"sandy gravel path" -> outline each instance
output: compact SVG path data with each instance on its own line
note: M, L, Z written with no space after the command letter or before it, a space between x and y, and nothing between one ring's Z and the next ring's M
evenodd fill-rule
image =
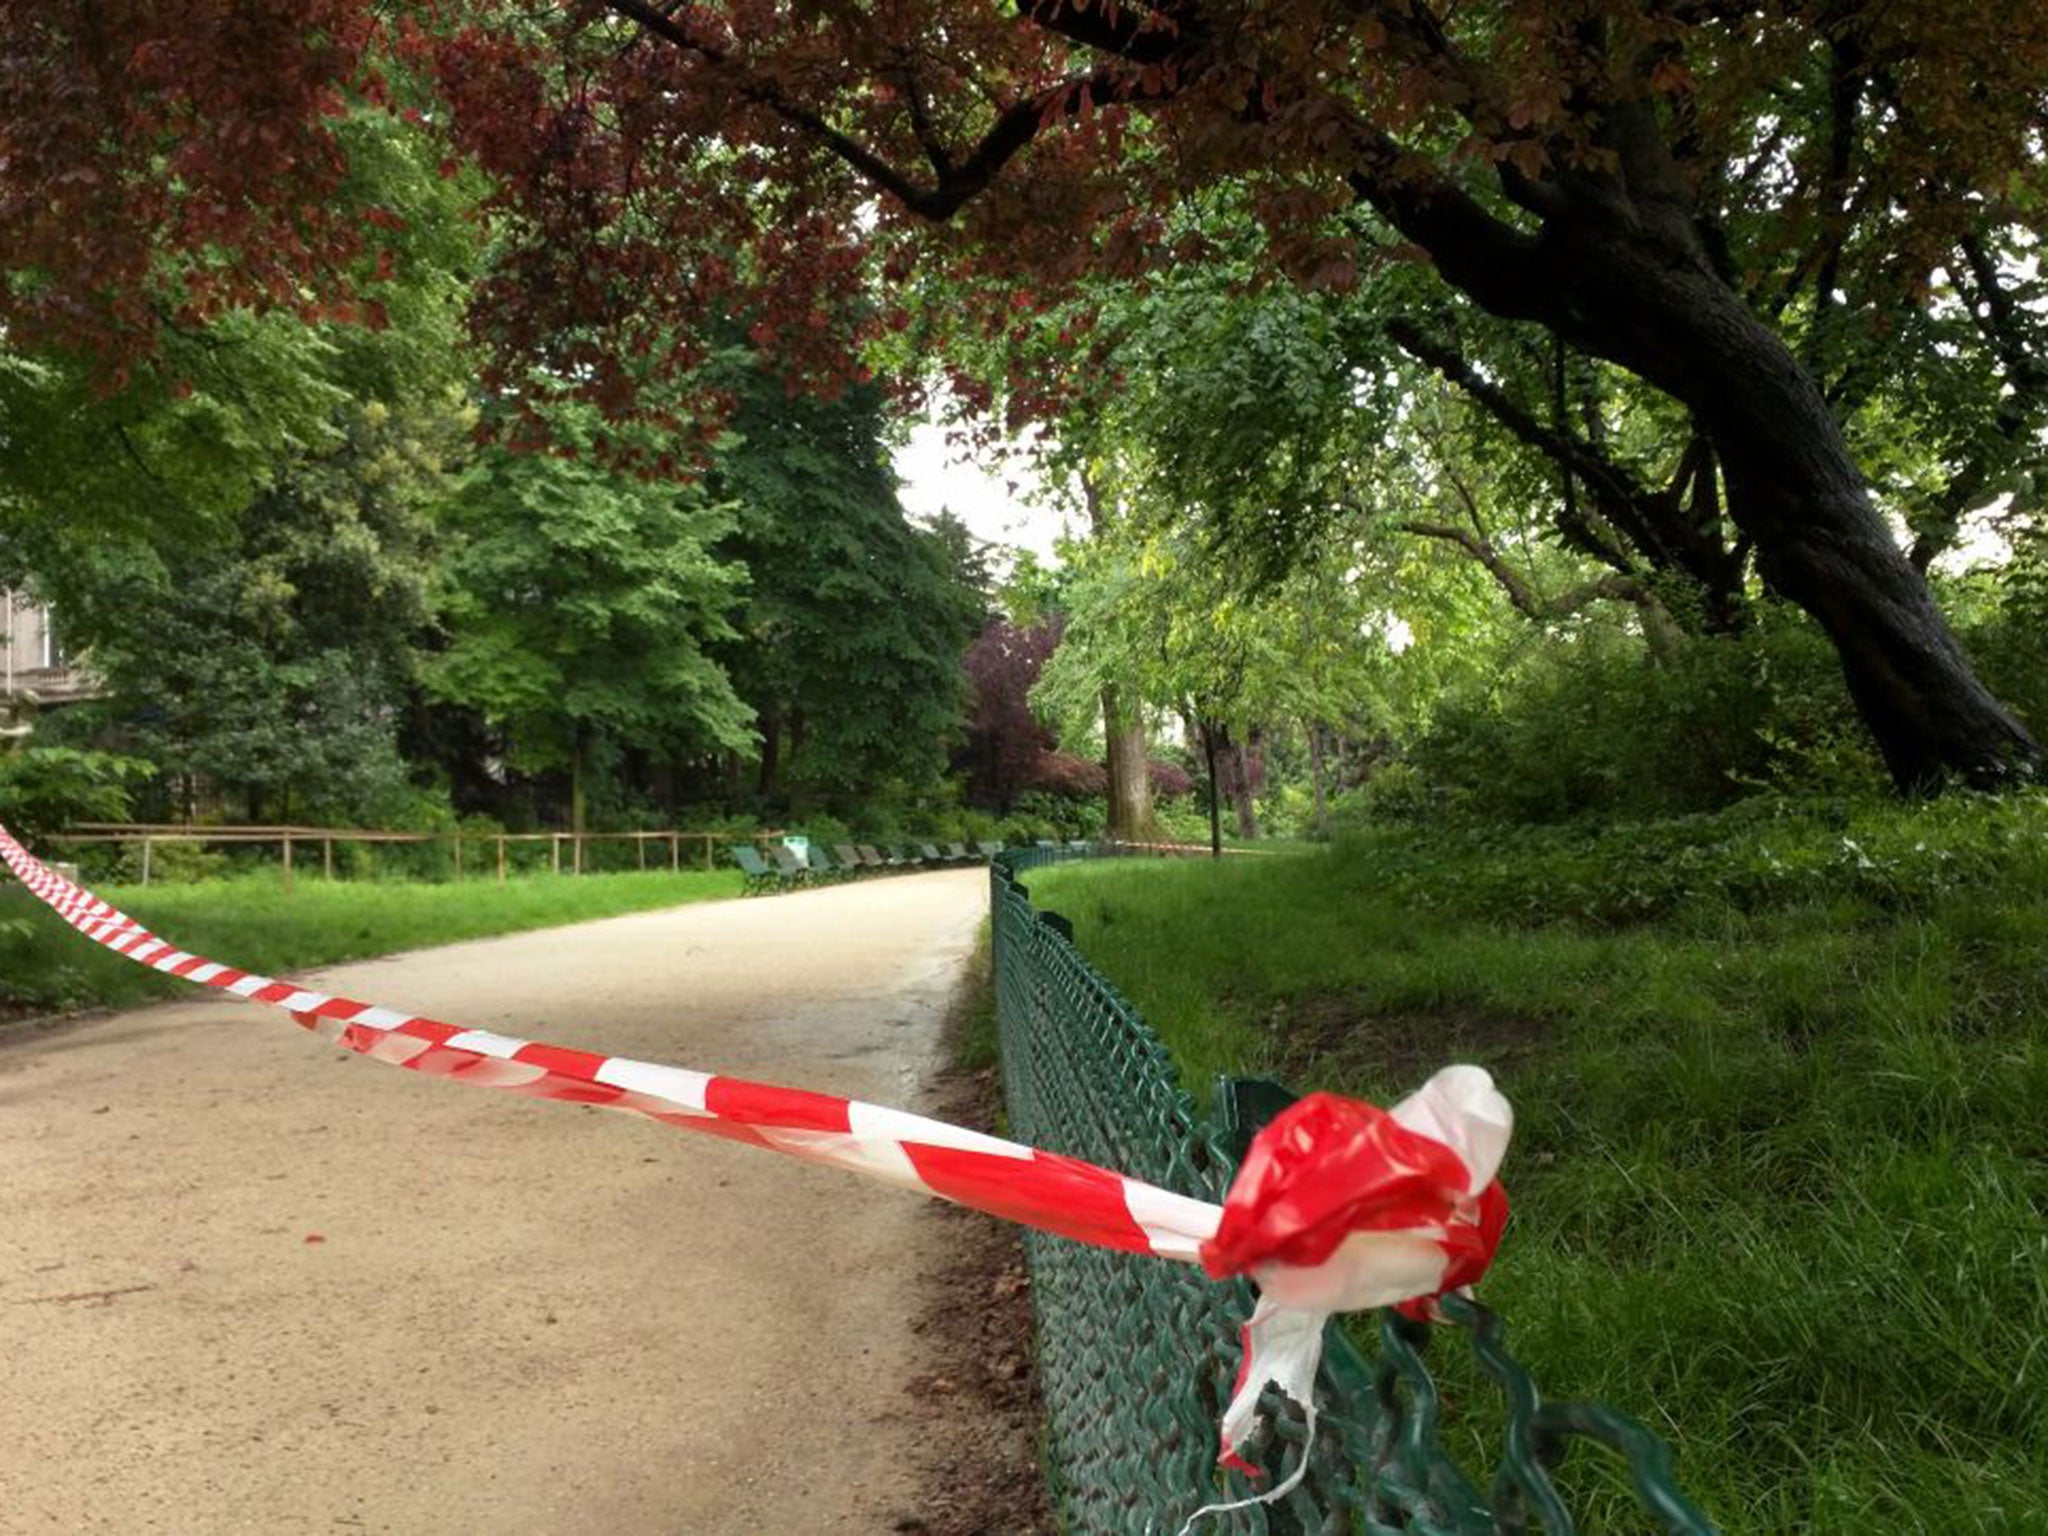
M764 1533L885 1532L918 1503L909 1454L920 1432L905 1391L921 1365L908 1314L934 1232L916 1198L837 1172L621 1116L430 1081L337 1051L255 1005L201 1001L150 1007L0 1044L0 1530L12 1532ZM463 1024L892 1103L911 1103L933 1058L939 1024L985 904L985 876L963 870L638 915L314 972L325 987Z

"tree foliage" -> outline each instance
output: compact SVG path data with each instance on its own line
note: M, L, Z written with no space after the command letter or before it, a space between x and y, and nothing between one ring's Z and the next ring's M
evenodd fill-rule
M1048 660L1060 644L1064 620L1057 613L1023 626L1007 618L992 618L965 653L964 666L971 690L971 706L959 761L967 774L970 797L1006 814L1021 794L1044 783L1046 760L1055 748L1055 735L1033 710L1031 695Z
M710 649L735 635L728 616L744 588L746 569L716 552L733 527L732 511L698 490L632 477L563 450L545 455L491 446L458 479L443 515L455 543L437 570L436 602L446 646L423 661L424 680L438 696L473 708L506 732L515 756L528 767L567 767L575 774L578 822L590 753L600 742L692 757L750 744L751 714ZM597 429L580 407L556 403L557 440L586 439Z
M114 13L75 1L8 13L0 134L11 175L0 321L35 344L67 339L117 370L155 346L163 321L240 305L358 307L377 267L381 206L351 199L339 107L433 83L455 137L487 175L502 237L479 313L508 383L539 357L608 409L628 406L648 373L702 362L707 315L749 313L756 341L796 368L844 370L858 316L839 301L858 272L941 268L990 329L1094 278L1205 257L1205 234L1178 217L1191 192L1228 186L1264 234L1265 266L1308 286L1344 290L1378 267L1419 256L1434 276L1397 345L1463 386L1489 382L1467 333L1526 324L1666 395L1697 441L1668 486L1613 484L1682 508L1658 539L1725 522L1773 589L1811 612L1838 647L1853 694L1901 784L1997 778L2039 750L1975 679L1870 498L1851 414L1945 423L1924 530L2003 476L2039 422L2039 320L2006 276L2032 252L2044 188L2040 136L2048 20L2036 6L1973 14L1929 3L1762 8L1665 2L1330 6L1327 0L1181 0L1141 7L906 3L859 15L760 5L457 6L387 22L360 0L261 0L223 16L176 0L136 0ZM1960 339L2000 384L1965 389L1971 409L1914 413L1913 388ZM1602 445L1553 421L1563 472L1595 488Z
M271 484L227 522L232 536L196 544L116 547L104 561L77 562L57 595L91 649L91 666L115 695L113 725L118 737L175 779L201 779L238 797L244 814L322 815L374 820L405 792L397 739L428 617L426 591L437 536L425 504L468 422L454 402L445 398L394 409L377 401L339 411L327 427L344 435L318 457L278 465Z
M750 366L742 377L732 424L738 439L722 449L709 484L735 504L736 524L722 549L753 573L733 641L719 648L762 733L761 789L778 790L784 777L832 791L889 780L928 782L944 768L946 748L959 723L963 694L959 658L981 618L985 602L977 553L958 523L930 531L906 519L885 453L880 392L863 386L829 401L792 394L767 369Z

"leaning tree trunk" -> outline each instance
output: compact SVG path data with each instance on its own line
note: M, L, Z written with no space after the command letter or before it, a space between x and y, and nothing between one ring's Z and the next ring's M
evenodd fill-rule
M1781 340L1718 282L1720 304L1695 307L1695 336L1673 338L1690 353L1672 373L1700 375L1693 403L1722 457L1731 519L1755 544L1759 571L1769 587L1813 616L1838 653L1851 696L1897 787L1909 793L1933 792L1952 779L1986 787L2009 781L2038 763L2041 748L1974 675L1918 569L1881 518L1822 391Z
M1156 829L1142 716L1124 704L1119 686L1110 683L1101 690L1106 742L1108 834L1112 839L1137 842L1149 840Z
M1859 712L1901 791L1926 792L1953 780L1995 786L2039 768L2042 748L1974 676L1921 576L1882 520L1818 382L1722 275L1704 237L1692 183L1671 158L1653 103L1610 102L1595 136L1614 161L1609 172L1561 172L1528 193L1542 215L1534 237L1501 225L1472 203L1388 181L1364 188L1377 207L1428 252L1446 280L1498 315L1541 323L1581 349L1624 367L1690 407L1722 462L1731 520L1754 546L1759 569L1772 588L1807 611L1833 641Z

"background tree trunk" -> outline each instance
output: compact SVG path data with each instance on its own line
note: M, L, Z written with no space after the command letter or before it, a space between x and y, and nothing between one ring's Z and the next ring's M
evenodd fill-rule
M1236 835L1245 839L1255 839L1259 834L1251 787L1250 756L1245 744L1234 740L1228 727L1212 726L1205 733L1205 740L1211 751L1211 782L1230 803L1236 827Z
M779 711L772 706L762 712L760 720L762 747L757 772L756 795L765 800L775 792L780 765L781 719Z
M1216 732L1205 721L1199 731L1206 762L1209 786L1208 804L1212 858L1220 859L1222 850L1220 810L1218 747Z
M1326 837L1328 830L1323 729L1317 725L1310 725L1307 730L1310 760L1313 802L1312 825L1315 836L1319 839Z
M584 847L582 838L587 822L587 766L588 746L586 726L580 720L574 727L570 771L570 828L576 836L573 845L573 870L580 875L583 871Z
M1239 838L1255 841L1260 835L1252 787L1251 750L1246 743L1235 743L1232 748L1226 775L1230 785L1230 794Z
M1108 834L1113 840L1144 841L1152 839L1156 826L1142 715L1124 705L1118 685L1108 684L1101 690L1106 747Z

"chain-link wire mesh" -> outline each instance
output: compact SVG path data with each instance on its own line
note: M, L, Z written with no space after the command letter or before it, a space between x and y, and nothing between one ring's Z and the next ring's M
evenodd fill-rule
M1542 1530L1564 1536L1579 1529L1550 1475L1575 1439L1618 1452L1649 1529L1703 1536L1714 1528L1676 1488L1669 1449L1631 1418L1601 1405L1545 1401L1505 1346L1500 1318L1472 1300L1446 1298L1447 1323L1434 1329L1382 1312L1372 1357L1333 1327L1318 1388L1319 1424L1307 1477L1284 1501L1211 1518L1201 1530L1278 1536L1469 1536ZM1172 1536L1196 1505L1273 1486L1297 1467L1305 1435L1300 1411L1269 1390L1260 1483L1234 1473L1217 1481L1218 1420L1238 1364L1238 1330L1255 1300L1246 1283L1215 1284L1193 1266L1098 1249L1032 1231L1024 1237L1037 1317L1049 1482L1065 1528L1078 1536ZM1206 1119L1178 1084L1170 1053L1129 1002L1081 958L1062 919L1034 907L1018 877L1033 866L1088 854L1043 847L1002 853L992 868L993 951L1005 1094L1012 1132L1024 1142L1105 1165L1184 1194L1221 1201L1249 1133L1287 1097L1277 1089L1259 1106L1255 1084L1219 1084L1218 1115ZM1431 1332L1462 1332L1480 1370L1501 1392L1505 1442L1485 1490L1453 1462L1438 1438L1444 1395L1422 1358Z

